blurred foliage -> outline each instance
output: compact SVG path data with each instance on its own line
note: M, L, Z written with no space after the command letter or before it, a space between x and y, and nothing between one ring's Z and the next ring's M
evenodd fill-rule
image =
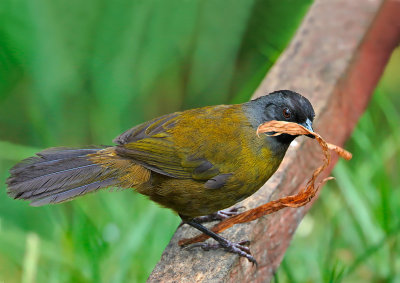
M312 0L167 0L88 0L84 1L68 0L2 0L0 4L0 281L13 282L64 282L143 282L151 271L178 224L180 219L172 213L127 190L111 194L105 191L65 204L36 208L29 207L26 203L9 199L5 192L4 182L12 165L44 148L52 146L76 146L90 144L108 144L118 134L136 124L168 112L199 106L248 100L256 87L287 44Z

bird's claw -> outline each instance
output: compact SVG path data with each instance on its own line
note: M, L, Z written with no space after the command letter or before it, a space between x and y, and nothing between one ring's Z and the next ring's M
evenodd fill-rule
M191 249L198 247L199 247L206 251L218 249L223 249L228 252L235 254L239 255L238 256L247 258L249 261L255 265L257 265L257 262L251 254L249 247L247 247L250 243L250 241L246 240L244 240L237 243L235 243L228 241L224 243L219 243L219 242L214 244L208 243L198 243L190 245L188 248Z

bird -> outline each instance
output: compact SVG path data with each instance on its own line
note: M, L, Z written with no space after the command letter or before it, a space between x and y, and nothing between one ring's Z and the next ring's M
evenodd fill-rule
M64 202L101 189L113 187L132 189L164 207L171 209L181 217L183 223L193 227L215 239L217 244L201 244L204 250L220 248L256 263L245 241L235 243L211 231L202 224L203 220L210 221L236 213L235 209L223 213L223 209L231 207L255 193L277 170L290 144L297 137L286 134L275 136L264 134L258 136L256 132L259 125L270 120L296 122L313 132L312 125L315 115L314 110L309 100L300 94L290 90L279 90L241 104L208 106L173 113L158 117L129 129L114 139L114 146L90 146L79 148L57 147L46 149L20 162L10 169L10 175L6 182L8 195L13 198L30 201L30 205L37 206Z

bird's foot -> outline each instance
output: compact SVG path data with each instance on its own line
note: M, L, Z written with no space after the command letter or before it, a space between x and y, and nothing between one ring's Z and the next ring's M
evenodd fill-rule
M250 241L246 240L235 243L225 239L225 241L216 243L217 244L205 243L198 243L194 244L189 247L190 249L192 248L199 247L206 251L218 249L223 249L228 252L235 254L239 255L238 256L247 258L249 261L255 265L257 265L257 262L251 254L250 250L248 246L250 243Z
M227 209L218 211L214 213L207 215L197 217L192 220L196 222L197 223L206 223L216 221L221 221L228 218L239 214L240 210L244 208L244 206L240 206L238 207L229 208ZM178 228L185 224L185 222L181 222L178 227Z
M235 207L223 210L218 211L214 213L208 215L197 217L193 220L196 221L198 223L205 223L215 221L221 221L227 218L237 215L242 208L245 208L242 206L238 207Z

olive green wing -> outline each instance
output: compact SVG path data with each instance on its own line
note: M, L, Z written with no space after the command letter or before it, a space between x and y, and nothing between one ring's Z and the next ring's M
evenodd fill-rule
M182 112L176 112L169 114L155 118L147 122L141 124L126 131L114 139L113 142L119 145L124 145L136 142L137 141L152 137L158 134L166 132L174 126L178 120Z
M178 148L174 143L170 129L174 127L175 124L179 122L181 112L177 112L157 118L128 130L113 141L119 145L116 148L117 154L123 157L132 159L146 168L160 174L175 178L202 180L210 182L210 188L217 188L226 178L219 177L215 181L209 181L212 179L220 174L219 168L203 157L198 157L197 153L191 152L186 148Z

